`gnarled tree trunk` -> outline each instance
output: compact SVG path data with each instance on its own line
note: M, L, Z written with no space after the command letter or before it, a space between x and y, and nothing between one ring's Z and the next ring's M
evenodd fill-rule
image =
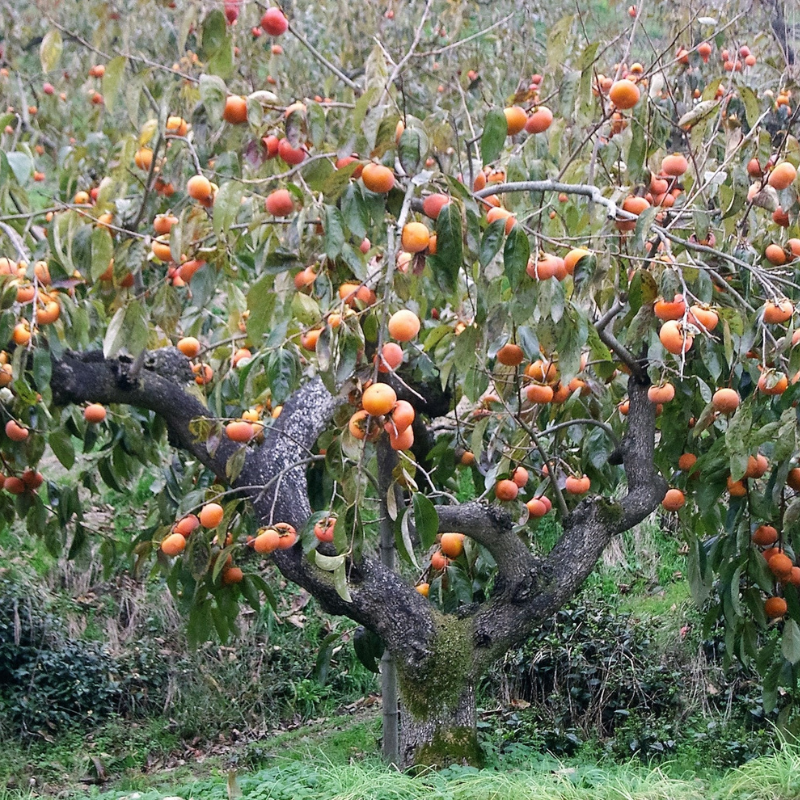
M446 699L431 697L432 702L419 709L420 715L416 715L413 701L401 702L400 751L401 767L422 766L440 767L452 764L479 765L482 761L482 754L478 743L476 723L476 705L474 684L470 681L460 687L459 691ZM422 685L409 692L415 699L427 691ZM401 699L406 697L401 688Z
M627 476L628 492L619 502L596 496L583 499L563 521L563 534L547 557L537 559L514 530L510 516L500 507L476 502L437 506L440 532L460 531L488 549L498 567L491 598L477 608L463 609L460 615L444 615L374 552L348 564L349 600L339 595L329 572L320 571L299 546L273 553L274 563L286 578L308 590L327 612L347 616L381 637L396 664L400 681L402 708L400 760L405 764L477 763L480 759L475 726L475 683L501 655L524 640L578 591L612 537L634 526L654 510L665 494L666 484L654 467L655 411L647 396L648 377L636 366L627 384L630 403L626 433L617 451ZM53 361L51 385L56 402L126 403L155 411L166 420L171 442L191 453L226 483L226 463L240 446L224 438L214 450L193 436L190 423L209 414L202 402L185 391L182 385L192 379L189 362L172 347L138 360L106 359L99 353L67 353ZM337 404L318 377L304 385L288 400L260 446L249 448L240 474L233 483L251 502L262 525L287 522L300 529L311 515L304 467L317 439L330 422ZM332 555L332 545L320 545Z

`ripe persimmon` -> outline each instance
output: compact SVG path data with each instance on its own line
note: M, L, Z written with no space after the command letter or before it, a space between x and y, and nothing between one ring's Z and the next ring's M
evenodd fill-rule
M520 488L524 488L529 480L529 474L527 470L522 466L518 466L514 471L512 475L512 481Z
M779 324L788 321L792 316L794 309L791 301L787 299L782 299L777 302L767 301L764 306L763 318L766 323L773 324Z
M745 483L741 480L734 481L730 475L726 481L726 486L728 491L732 497L744 497L747 493L747 489Z
M428 246L430 238L430 233L427 227L423 223L417 222L409 222L403 228L401 236L401 245L404 250L411 253L416 253L424 251Z
M253 547L256 552L262 554L268 554L278 549L280 537L278 531L272 527L266 527L259 530L253 542Z
M271 7L266 10L261 19L260 24L264 31L271 36L279 36L285 33L288 28L288 21L280 8L276 7Z
M506 479L498 481L495 487L495 496L502 501L512 501L517 498L519 491L519 487L512 480Z
M200 342L194 337L182 337L177 343L177 349L184 355L189 358L195 358L199 353L201 349Z
M568 476L565 482L565 489L567 493L578 495L587 493L591 486L591 482L588 476L584 475L580 477Z
M449 561L445 555L440 550L436 550L431 556L431 568L438 572L446 569L449 564Z
M410 341L416 337L421 327L421 322L415 313L407 309L403 309L394 313L390 318L388 322L388 332L391 337L400 342L406 342Z
M27 428L22 426L12 419L7 422L5 426L5 433L8 438L15 442L20 442L25 440L29 437L29 432Z
M223 120L231 124L242 124L247 122L247 102L245 98L241 96L231 95L226 98L223 114Z
M253 427L249 422L241 420L228 423L225 427L225 435L232 441L240 443L245 443L250 441L253 437L255 432Z
M688 161L682 154L674 153L663 158L661 164L661 173L667 175L674 177L682 176L688 169Z
M545 106L539 106L527 119L525 126L525 131L530 134L536 134L546 131L551 125L554 119L552 111Z
M783 553L778 553L769 559L768 566L770 570L778 580L782 580L790 576L794 565L791 559Z
M530 516L534 518L539 518L545 516L548 512L547 505L539 498L534 497L526 502L526 507Z
M529 402L536 404L543 404L551 402L553 399L554 393L553 389L550 385L534 383L530 385L526 388L526 396Z
M433 193L424 198L422 206L423 213L428 217L434 220L438 218L442 208L450 202L450 198L445 194Z
M774 266L780 266L786 263L787 259L786 253L781 246L773 243L768 245L765 249L764 254L765 258Z
M678 461L678 465L679 469L683 470L688 472L694 466L697 461L697 455L690 453L684 453L679 457Z
M668 301L661 297L655 301L653 309L656 317L662 321L675 320L681 319L684 315L686 310L686 304L682 294L676 294L672 301Z
M691 306L689 310L688 321L698 327L704 328L707 332L711 332L716 328L719 321L718 313L709 307L695 304Z
M390 446L393 450L400 451L408 450L413 446L414 438L413 428L409 426L402 431L398 431L393 427L388 428L388 433Z
M758 546L772 546L778 539L778 534L776 529L770 525L761 525L752 533L752 542Z
M377 383L370 386L365 390L362 396L362 405L364 410L372 416L381 416L387 414L393 409L397 402L397 397L395 391L388 384Z
M640 98L640 91L637 85L631 81L626 79L622 79L613 83L608 92L609 100L619 109L626 110L634 107L638 102Z
M524 353L522 348L515 344L511 343L507 343L500 348L497 352L497 359L499 363L508 366L517 366L524 360Z
M176 556L183 552L186 546L186 539L180 533L172 533L166 537L161 543L161 548L165 555L172 557Z
M780 618L786 614L788 610L787 602L782 597L769 597L764 604L764 609L766 616L770 619Z
M200 522L197 516L193 514L188 514L177 522L173 527L173 531L187 538L192 533L200 526Z
M512 106L504 109L504 113L507 125L507 132L509 136L513 136L519 133L525 128L528 118L524 109L519 106Z
M403 352L401 347L397 344L393 342L389 342L384 344L378 356L378 370L382 373L387 373L396 369L403 363Z
M580 260L592 254L590 251L583 248L574 248L568 252L564 258L564 265L568 275L573 275L576 267Z
M442 553L449 558L454 559L461 555L463 551L465 535L461 533L444 533L441 537L440 545Z
M191 177L187 182L187 193L194 199L200 201L208 200L212 195L212 187L210 181L204 176L199 174Z
M660 341L667 351L675 355L688 352L691 348L693 343L693 336L684 330L677 320L668 320L662 326L659 332Z
M279 189L270 193L265 200L265 208L267 212L276 217L286 217L294 211L294 199L287 189Z
M366 188L374 193L384 194L388 193L393 187L395 182L395 178L391 169L380 164L370 163L364 167L361 178Z
M667 491L662 503L663 508L668 511L676 511L685 505L685 495L680 489L672 488Z
M660 384L650 386L648 390L648 399L655 404L661 404L672 401L675 396L675 389L674 385L668 382L665 382Z
M224 515L224 510L221 505L213 502L204 505L199 514L199 520L202 525L207 528L214 528L218 526L222 520Z
M134 161L136 166L143 171L148 171L151 166L153 158L153 151L148 148L139 148L134 155Z
M86 421L93 424L97 424L103 422L106 418L107 412L104 406L98 403L94 403L87 406L84 410L83 415Z
M774 166L768 178L769 185L779 191L788 188L795 180L797 173L796 169L789 161L781 161Z
M393 431L399 434L411 426L415 418L416 413L413 407L408 401L402 400L398 400L391 413L390 418L385 427L387 431Z
M734 390L730 388L721 388L716 391L712 397L712 404L716 411L725 414L733 413L739 407L740 399L738 393Z

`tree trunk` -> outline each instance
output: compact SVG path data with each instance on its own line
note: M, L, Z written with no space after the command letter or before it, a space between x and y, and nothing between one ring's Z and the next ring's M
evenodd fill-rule
M400 758L402 767L419 766L444 767L453 764L480 766L482 759L482 754L478 744L476 725L476 710L474 686L470 681L452 703L437 703L436 698L430 698L434 704L427 706L426 713L418 716L413 713L414 703L409 697L409 686L401 684ZM418 691L425 692L425 687L421 686Z

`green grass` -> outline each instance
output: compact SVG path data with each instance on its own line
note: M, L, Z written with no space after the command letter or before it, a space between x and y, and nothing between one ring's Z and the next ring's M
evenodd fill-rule
M174 775L163 784L139 787L140 800L160 800L167 794L197 800L226 800L231 796L240 796L246 800L429 800L793 800L800 795L800 748L786 746L781 752L755 760L739 768L703 779L633 764L603 767L577 762L565 762L521 752L489 769L455 768L413 776L388 768L373 757L339 764L327 749L305 750L302 761L277 756L267 768L238 774L221 769L214 775L193 781ZM111 791L79 791L61 795L79 800L117 800L136 787L129 786ZM20 795L0 794L0 800L15 800Z

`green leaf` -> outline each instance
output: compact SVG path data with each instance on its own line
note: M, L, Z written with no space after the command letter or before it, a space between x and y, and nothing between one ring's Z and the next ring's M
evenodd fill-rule
M105 65L105 71L102 80L102 91L104 104L109 113L113 113L116 103L118 93L127 65L127 58L123 56L119 56L114 58Z
M423 164L428 148L428 141L425 132L416 128L406 128L403 132L400 138L398 148L399 159L406 173L410 175L414 175L419 171Z
M475 324L467 326L456 338L455 343L454 361L458 369L460 374L462 374L472 367L477 358L478 348L480 337L480 330Z
M760 114L760 109L759 102L754 92L746 85L742 84L741 86L737 86L738 93L745 107L745 114L748 125L752 128L756 123Z
M203 74L199 80L199 88L201 101L211 121L218 122L222 119L223 112L227 95L227 88L222 78L213 75Z
M259 591L263 593L269 605L273 611L277 611L277 601L274 592L261 575L254 573L245 576L244 580L249 582Z
M232 39L228 39L220 49L208 62L208 69L211 74L217 75L223 78L227 78L232 75L234 63L233 56L233 43Z
M724 440L730 461L731 478L735 481L741 479L747 469L749 453L747 441L752 425L752 403L742 403L730 420L727 433Z
M286 349L281 349L271 354L268 361L267 377L272 393L273 403L278 404L283 403L289 396L296 386L299 376L300 369L296 354Z
M277 301L277 296L273 288L275 279L272 274L263 274L250 288L247 295L247 307L250 313L247 322L247 328L248 336L255 342L260 342L265 334L271 327L273 314Z
M132 356L138 355L147 345L148 331L147 320L144 307L137 299L118 309L110 322L103 341L103 350L105 358L112 358L124 349Z
M484 165L493 162L500 154L508 134L507 121L503 109L491 109L486 116L480 144L482 161Z
M41 66L43 72L48 73L55 69L59 61L63 48L62 38L60 32L56 29L51 29L45 35L42 40L39 53Z
M325 251L328 258L334 261L341 252L345 241L343 221L341 213L337 207L326 205L323 208L323 222Z
M318 303L311 296L298 292L293 297L291 303L291 309L293 318L303 325L309 325L318 324L321 318L321 311Z
M635 313L644 305L652 304L658 296L658 286L654 277L648 270L637 269L631 281L628 296L628 300L631 306L631 310Z
M461 212L458 204L451 202L442 208L436 222L437 246L437 253L426 258L438 285L444 293L450 295L454 293L457 283L458 274L463 262L463 241Z
M516 290L526 273L526 269L530 256L530 244L526 233L520 225L515 225L506 239L504 250L504 270L512 291ZM497 220L497 221L504 225L504 220Z
M220 236L223 232L227 232L235 222L239 211L244 190L244 186L239 181L229 181L221 185L214 201L213 212L213 228L216 235Z
M227 478L230 482L234 482L239 476L245 464L248 449L244 446L239 446L227 460L225 469Z
M94 283L107 271L112 259L114 250L112 237L108 229L101 227L95 227L91 236L91 264L90 277Z
M341 202L341 211L344 223L353 236L362 240L366 235L369 222L369 215L360 184L351 181L343 195Z
M414 525L421 542L423 548L427 550L434 544L439 527L439 519L435 507L428 497L418 492L413 495L413 507Z
M788 619L784 625L781 647L783 655L792 665L796 665L800 660L800 628L794 619Z
M33 358L33 376L36 387L43 395L50 390L50 382L52 371L52 364L50 352L42 347L38 347L34 349Z
M17 181L21 185L26 184L32 175L34 163L32 159L28 154L20 152L11 152L6 154L7 162Z
M48 443L52 451L64 468L70 470L74 464L75 460L75 453L71 437L65 428L60 428L51 432L48 437Z
M214 9L205 18L202 23L201 34L201 45L199 54L204 60L208 60L220 51L225 45L227 41L227 22L222 10L218 9Z
M346 602L351 602L352 600L347 583L346 567L344 560L333 572L334 586L339 596Z
M479 261L481 267L486 267L493 259L497 254L502 246L505 233L505 225L506 221L503 219L497 219L488 226L484 232L481 242L480 248Z
M345 565L345 557L342 553L336 556L327 556L315 550L313 558L317 567L322 570L328 572L332 572L339 567Z
M648 234L660 209L656 206L645 209L638 217L632 239L632 247L636 250L642 250Z
M399 526L399 537L396 536L397 553L417 569L420 569L414 552L411 534L410 524L412 509L408 508L401 518ZM396 526L396 534L398 531L398 526Z
M379 666L380 660L385 649L385 645L383 641L377 634L363 627L358 627L354 635L353 640L354 650L359 661L370 671L377 674L380 670Z

